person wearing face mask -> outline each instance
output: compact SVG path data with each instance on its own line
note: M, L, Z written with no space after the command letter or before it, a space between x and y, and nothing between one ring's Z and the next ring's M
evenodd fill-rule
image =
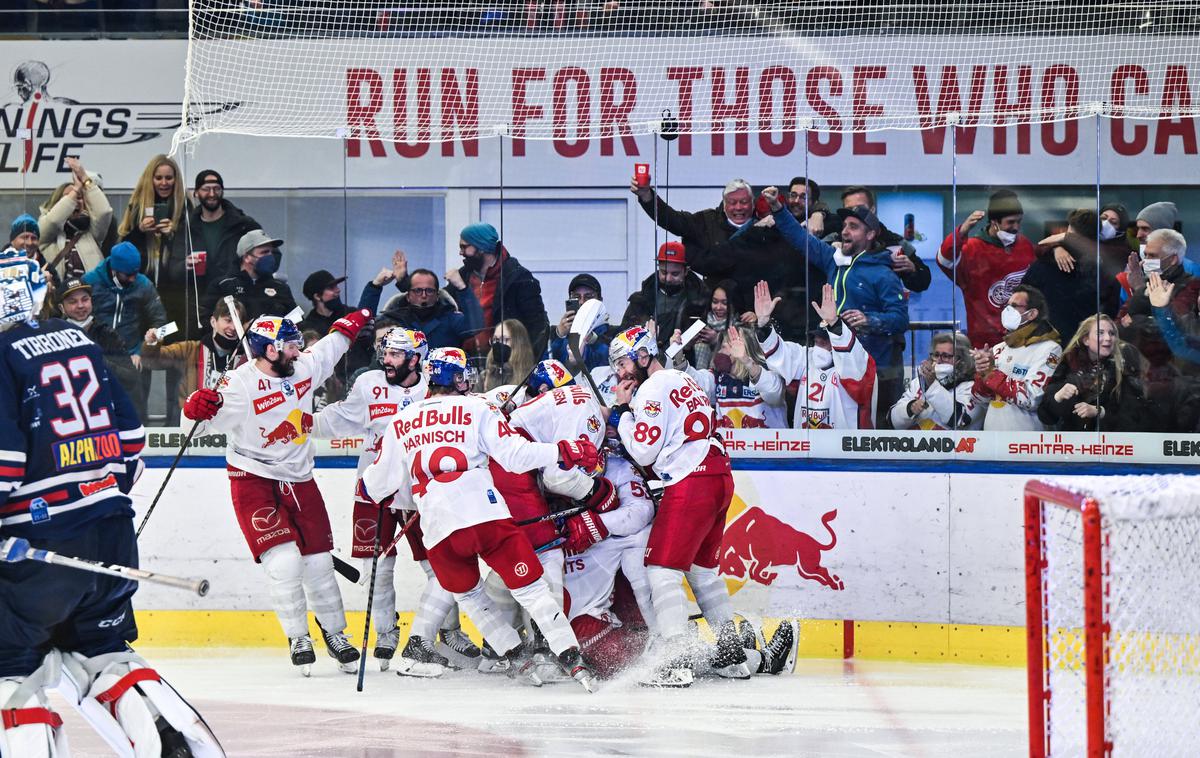
M967 334L973 346L980 348L999 343L1007 332L1000 321L1000 314L1015 286L1019 284L1036 257L1034 244L1020 233L1023 208L1016 194L1010 190L998 190L990 196L987 210L973 211L942 243L937 261L942 271L961 289L966 310ZM986 218L987 225L978 224Z
M703 280L688 268L684 245L677 241L668 241L659 246L656 258L656 272L644 280L639 291L630 296L631 307L636 297L638 305L646 310L646 315L660 325L656 339L660 350L665 350L675 329L684 331L690 324L690 319L703 313L710 303L710 294ZM645 319L639 319L636 323L644 323Z
M798 385L797 399L792 416L792 428L829 429L869 429L874 427L876 396L876 364L853 330L839 313L833 287L827 284L822 288L822 302L811 304L819 320L819 330L814 330L810 346L782 340L773 328L772 315L781 299L773 296L764 280L754 287L754 307L758 338L766 359L766 367L781 377L784 383Z
M327 333L332 324L353 309L342 301L341 285L347 277L336 277L328 270L318 270L309 275L303 283L303 294L312 306L310 312L296 325L302 332L311 330L321 334ZM345 384L348 376L370 364L374 355L372 335L368 332L363 332L347 354L345 360L339 363L335 376ZM392 267L383 267L372 280L365 285L358 300L357 310L367 310L376 314L384 286L395 279Z
M141 370L141 349L145 330L167 324L166 312L155 288L145 275L138 273L142 258L140 252L129 242L115 244L109 257L83 277L82 281L91 286L95 317L110 325L120 336L135 367ZM148 381L143 377L141 391L128 393L142 419L146 419L145 397Z
M489 392L499 387L521 381L535 365L535 359L524 324L515 319L506 319L495 328L487 355L483 380L483 392Z
M504 319L520 320L528 335L534 355L543 355L546 349L550 328L539 281L509 253L500 240L498 231L490 223L474 223L460 230L459 253L464 263L461 267L446 273L447 289L461 310L465 312L472 308L471 297L477 302L481 313L482 329L467 344L469 352L484 353L489 349L493 329Z
M110 324L94 316L91 286L79 279L66 280L57 292L59 313L66 321L82 331L100 347L109 370L129 395L133 396L133 390L141 391L141 375L131 360L128 349L120 336Z
M1022 284L1015 288L1001 314L1002 323L1006 333L1002 341L994 347L974 350L975 370L974 392L982 403L988 403L983 429L1006 431L1039 431L1044 427L1037 415L1037 409L1043 397L1046 384L1058 365L1062 354L1058 333L1049 322L1049 309L1043 294L1035 288Z
M787 428L787 405L785 397L785 382L779 374L767 367L767 359L752 327L735 324L722 330L708 370L691 367L682 351L676 357L674 367L688 374L703 388L715 410L716 426L723 428ZM681 336L678 331L672 336L672 342L678 342Z
M181 380L176 387L178 407L182 408L188 396L201 387L214 389L222 375L245 362L245 355L238 340L236 327L226 303L224 300L218 302L210 321L210 330L199 339L179 341L164 345L153 329L146 331L142 348L142 359L145 367L153 370L174 369L181 373ZM246 323L245 310L241 303L235 300L236 316L242 323Z
M944 332L933 335L929 357L918 366L917 375L910 382L905 393L891 408L890 418L894 429L949 430L980 429L983 423L984 411L973 392L975 365L969 341L963 333Z
M827 278L821 268L798 256L778 229L778 218L763 209L763 218L757 218L754 191L745 179L732 179L723 189L718 207L692 212L679 211L671 207L649 186L639 186L635 178L630 187L643 211L662 228L680 238L686 253L686 264L697 274L704 277L710 289L720 279L732 279L742 292L750 292L759 280L767 281L771 289L783 298L775 317L785 337L798 338L806 334L808 292L817 292ZM659 345L661 350L672 333L671 325L659 312Z
M232 295L245 306L248 321L253 321L263 314L289 313L296 308L296 302L287 284L274 276L280 265L282 255L278 248L284 240L271 237L259 228L244 234L238 243L237 252L241 265L234 274L210 283L200 305L200 315L203 323L208 323L217 302L227 296Z
M1066 347L1060 362L1046 386L1045 396L1038 408L1038 416L1048 429L1059 431L1147 431L1145 397L1141 380L1141 356L1133 346L1119 340L1115 321L1107 315L1093 315L1082 322Z
M1120 288L1116 276L1120 269L1102 263L1097 271L1097 216L1092 209L1080 208L1067 215L1067 231L1042 239L1037 248L1038 258L1031 264L1022 281L1044 293L1050 305L1050 321L1063 339L1069 339L1084 319L1096 314L1098 301L1101 312L1115 317L1120 305Z
M1147 234L1139 267L1143 279L1156 273L1162 282L1172 285L1172 292L1165 308L1171 312L1174 328L1185 335L1200 336L1200 320L1197 316L1196 300L1200 292L1200 279L1187 274L1181 263L1187 252L1187 243L1183 235L1171 229L1159 229ZM1121 338L1140 350L1152 370L1172 364L1181 371L1192 376L1200 374L1200 367L1188 360L1174 359L1170 348L1163 336L1161 325L1155 315L1147 290L1144 284L1134 291L1126 303L1119 320Z
M54 277L59 281L80 276L101 264L104 259L103 244L112 224L113 210L100 185L97 175L87 172L75 157L65 159L72 174L72 181L58 187L47 203L41 207L38 222L41 233L41 253Z

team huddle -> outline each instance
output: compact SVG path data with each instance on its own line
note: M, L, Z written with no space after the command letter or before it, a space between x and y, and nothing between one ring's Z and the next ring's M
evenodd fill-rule
M734 481L708 396L688 374L662 367L653 335L644 327L631 327L612 340L606 376L579 385L565 365L552 359L538 363L523 382L485 396L470 394L472 375L463 350L428 349L424 334L396 327L382 335L378 366L358 375L347 397L314 413L313 389L326 380L371 318L366 310L350 312L308 348L288 318L258 317L238 337L247 359L186 399L184 414L205 429L227 434L227 469L234 513L253 557L266 573L271 603L289 640L291 661L307 675L316 658L307 620L312 610L328 654L343 671L356 672L359 656L349 638L337 573L368 576L378 665L406 676L435 677L452 668L504 673L530 684L573 679L592 692L601 680L633 666L641 684L687 687L698 674L738 678L793 669L797 642L795 622L781 623L769 643L744 616L739 624L716 566ZM224 756L223 750L201 716L130 646L137 636L131 601L136 584L125 578L62 569L31 559L44 550L136 568L137 552L129 493L140 474L144 433L125 391L109 376L98 347L79 329L59 319L37 320L47 288L38 264L11 250L0 256L0 714L0 755L67 756L61 717L49 707L48 691L62 692L120 756ZM364 561L361 573L333 555L333 529L313 474L313 438L364 434L370 442L359 460L351 554ZM400 652L394 573L401 537L427 577L405 646ZM706 642L690 619L684 578L716 640ZM479 647L458 627L461 610L484 637Z

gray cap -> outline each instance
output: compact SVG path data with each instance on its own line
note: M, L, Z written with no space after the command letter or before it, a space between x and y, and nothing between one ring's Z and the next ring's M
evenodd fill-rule
M277 246L283 243L283 239L272 238L261 229L257 229L248 232L242 236L239 240L236 251L239 258L243 257L256 248L265 245L270 245Z
M1151 231L1162 229L1173 229L1178 217L1177 206L1172 202L1155 202L1142 209L1135 219L1144 221L1151 227Z

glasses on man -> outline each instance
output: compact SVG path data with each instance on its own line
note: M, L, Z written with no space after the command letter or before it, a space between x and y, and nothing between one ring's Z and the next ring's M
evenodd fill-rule
M438 292L437 288L415 287L414 288L410 288L409 292L419 295L432 295Z
M954 360L956 356L951 352L931 352L930 357L935 360Z

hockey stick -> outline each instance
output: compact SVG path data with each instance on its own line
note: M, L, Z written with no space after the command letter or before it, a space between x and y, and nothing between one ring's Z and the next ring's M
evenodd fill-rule
M201 421L195 421L186 436L175 456L169 470L136 531L135 537L139 537L155 509L187 448L196 432L202 423ZM245 343L245 333L239 318L237 317L236 302L233 296L226 296L224 299L237 333L239 345L243 348L248 361L252 360L248 347ZM231 369L227 366L218 379L218 384Z
M419 512L414 512L405 522L392 541L381 553L385 555L397 547L400 541L415 523L419 517Z
M567 542L567 538L561 536L536 548L534 553L539 554L560 546Z
M366 663L367 650L375 588L375 582L381 543L381 531L384 514L385 506L382 502L379 507L373 550L372 560L364 626L364 630L359 662L356 691L363 692Z
M148 582L161 584L191 591L203 597L208 593L210 586L208 580L183 578L165 575L116 564L107 564L97 561L64 556L49 550L33 548L26 539L13 537L0 542L0 562L17 562L23 560L33 560L55 565L142 582Z

